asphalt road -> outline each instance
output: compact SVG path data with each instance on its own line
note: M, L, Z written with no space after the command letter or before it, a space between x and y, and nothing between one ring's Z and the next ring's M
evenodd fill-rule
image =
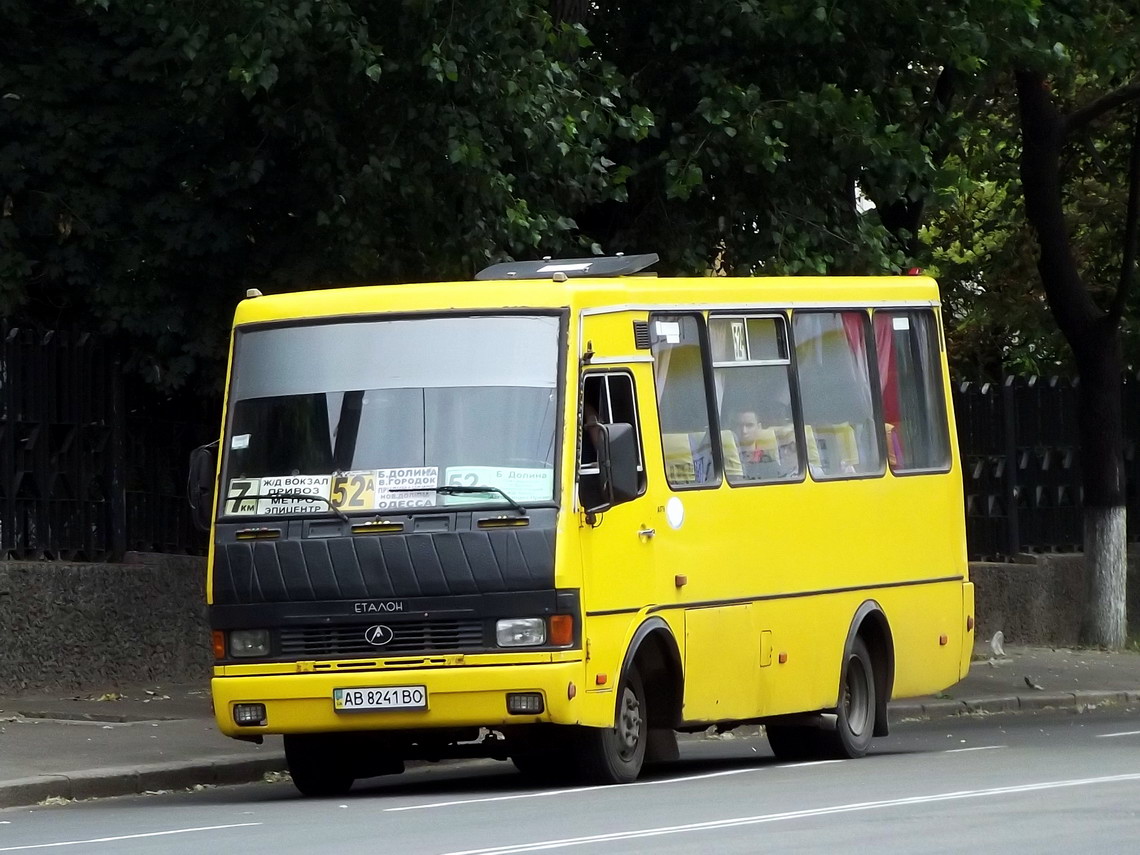
M1008 852L1134 851L1140 832L1140 715L1106 711L1083 715L1054 713L898 724L892 737L876 741L867 759L792 765L775 762L762 738L699 739L682 743L682 760L631 786L530 789L508 764L489 761L419 768L402 776L366 782L345 799L301 800L289 783L270 783L0 811L0 853L53 851L106 853L307 852L480 855L556 851L589 853L796 852Z

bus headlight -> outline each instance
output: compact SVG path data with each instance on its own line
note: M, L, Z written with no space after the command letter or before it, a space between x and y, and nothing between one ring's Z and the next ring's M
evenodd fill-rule
M232 630L229 635L229 651L231 656L236 658L245 657L268 656L270 648L270 638L268 630L259 629L257 630Z
M516 618L499 620L496 625L496 639L499 647L515 647L536 646L544 644L546 640L546 629L545 620L541 618Z

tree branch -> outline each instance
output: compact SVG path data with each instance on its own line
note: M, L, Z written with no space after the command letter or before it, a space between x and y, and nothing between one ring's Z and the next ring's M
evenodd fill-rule
M1140 77L1127 84L1112 91L1066 115L1063 119L1065 133L1082 128L1100 116L1129 102L1140 98Z
M1123 256L1119 286L1109 310L1109 315L1114 325L1122 317L1130 288L1132 284L1136 258L1138 232L1140 232L1140 108L1138 106L1135 130L1131 150L1129 166L1129 195L1123 243Z
M1039 250L1038 267L1050 309L1066 339L1080 360L1082 353L1096 346L1096 325L1104 316L1092 299L1080 276L1065 221L1062 198L1061 156L1064 143L1063 120L1050 96L1043 76L1039 72L1023 69L1015 72L1022 137L1020 170L1027 218L1036 235Z

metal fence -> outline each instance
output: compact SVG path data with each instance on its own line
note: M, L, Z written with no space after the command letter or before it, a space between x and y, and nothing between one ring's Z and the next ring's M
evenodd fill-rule
M968 552L972 560L1002 559L1021 552L1080 550L1083 538L1081 477L1077 422L1077 382L1061 378L1007 377L1002 384L960 383L955 390L955 407L965 485ZM1140 376L1129 376L1122 382L1128 540L1140 540L1140 503L1137 499L1140 471L1136 440L1140 419Z
M158 397L153 390L123 374L119 358L107 341L83 332L19 328L0 321L0 559L116 560L129 550L175 553L203 553L207 539L191 525L184 489L189 450L214 438L216 405L188 394L182 402ZM998 559L1021 552L1077 550L1082 542L1080 467L1077 436L1075 383L1057 378L1008 378L1001 384L959 383L954 394L965 487L968 549L971 560ZM1127 377L1122 384L1129 540L1140 540L1140 461L1136 439L1140 434L1140 375Z
M123 373L118 356L107 342L89 333L19 327L0 322L0 559L115 560L128 550L199 553L207 542L191 523L183 495L188 451L211 438L209 421L177 420L177 407Z

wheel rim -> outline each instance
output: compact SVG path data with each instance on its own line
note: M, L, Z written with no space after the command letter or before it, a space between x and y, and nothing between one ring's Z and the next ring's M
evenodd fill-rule
M635 755L641 739L642 728L641 706L636 694L627 686L623 691L621 703L618 713L615 729L620 754L624 760L629 760Z
M857 656L851 656L847 664L847 674L845 682L843 708L847 724L853 734L860 735L865 731L870 717L870 696L869 675L863 660Z

